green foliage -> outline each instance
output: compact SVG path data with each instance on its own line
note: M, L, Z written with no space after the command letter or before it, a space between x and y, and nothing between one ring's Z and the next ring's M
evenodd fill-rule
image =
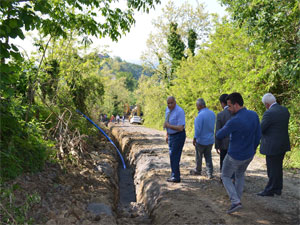
M133 77L136 81L143 75L143 74L147 76L152 76L152 72L143 68L142 66L124 61L120 58L118 57L112 58L108 56L101 60L101 66L100 71L101 69L101 74L111 76L113 75L117 77L123 76L119 74L119 73L123 74L125 76L123 73L128 73L126 76L128 76L131 81Z
M148 50L144 52L142 59L145 65L146 66L153 69L157 73L161 79L170 80L172 69L172 63L173 59L168 53L168 37L170 34L170 24L178 24L176 32L180 37L185 46L189 46L189 38L191 45L193 42L189 37L190 30L193 30L197 36L195 45L197 50L200 43L206 39L210 29L209 14L205 10L203 4L192 5L187 1L177 7L174 1L169 1L166 6L162 10L162 14L155 19L152 23L155 29L149 36L147 43ZM182 55L176 55L176 56L180 62ZM188 51L186 48L184 54L188 56ZM189 49L191 52L193 47Z
M134 9L147 11L160 1L159 0L151 1L132 0L128 2L128 9L123 11L118 8L111 8L111 1L107 0L99 2L98 0L80 1L71 0L67 1L56 1L52 0L40 1L28 1L25 3L15 0L9 1L1 1L0 5L1 9L0 28L1 31L0 36L1 58L8 58L13 55L20 57L17 47L6 42L10 38L14 38L18 37L24 40L25 36L21 28L25 28L26 31L39 29L44 36L48 35L67 38L67 30L77 30L80 35L85 34L103 37L108 36L113 40L117 40L122 34L129 31L130 27L135 21L133 17ZM99 15L103 16L101 22L95 18Z
M177 28L178 24L176 23L171 23L170 26L169 30L169 34L167 38L168 48L168 53L169 55L172 59L171 75L173 74L175 70L178 66L184 55L185 46L180 36L177 32ZM171 79L172 81L172 76Z
M249 35L255 37L256 42L262 43L272 54L272 57L276 66L276 72L281 76L285 76L289 79L290 78L297 82L300 82L300 63L299 40L300 35L299 32L300 5L298 0L279 1L267 0L243 0L245 1L237 0L221 0L222 3L228 6L228 10L232 13L232 18L238 22L240 26L245 27Z
M97 53L85 54L82 46L75 42L75 38L81 38L86 47L91 42L86 35L91 35L101 37L107 36L116 41L123 33L127 32L135 21L133 17L134 9L147 11L161 1L139 0L131 0L127 2L128 8L124 10L111 6L112 0L99 1L95 0L78 0L59 1L55 0L33 1L0 1L0 68L1 74L0 78L1 122L0 133L1 179L5 180L13 178L24 172L34 172L42 168L45 161L49 156L49 151L54 145L52 141L46 138L52 138L62 142L72 131L77 135L76 125L84 131L87 126L78 121L70 122L76 107L85 113L89 111L93 113L99 104L103 104L104 87L103 82L104 78L99 75L100 61ZM20 53L18 47L10 43L13 38L25 39L24 32L38 30L41 38L34 44L40 48L36 56L26 60ZM48 135L57 133L56 127L64 128L64 134L58 134L63 138L58 139L54 136ZM127 78L127 88L134 88L131 77ZM128 97L127 90L124 86L124 92L117 95L125 94L122 98ZM113 108L120 109L119 105ZM123 104L124 100L117 104ZM110 86L110 81L106 88ZM65 118L68 113L69 118Z
M41 169L48 154L51 148L51 142L44 139L44 123L36 119L39 114L40 106L30 107L29 102L32 102L32 90L28 88L30 85L34 70L32 62L9 62L13 67L16 63L20 69L18 73L14 73L13 77L17 80L8 80L12 83L7 85L13 89L12 95L4 95L8 89L1 88L1 96L2 94L0 109L1 117L0 119L1 123L0 151L1 179L4 180L16 177L18 175L23 172L36 171Z
M125 78L125 85L126 89L127 89L132 92L136 89L137 84L137 80L133 78L133 77L132 73L124 72L120 72L118 73L117 74L117 79L119 79L123 77Z
M108 57L102 57L100 64L100 76L103 77L105 96L102 104L97 107L100 112L104 114L112 115L122 115L124 112L124 105L128 104L131 105L136 105L136 96L133 94L137 87L138 78L144 75L147 76L152 76L152 73L144 69L142 66L130 63L124 61L120 58L112 58Z
M124 111L124 105L130 101L129 99L130 93L126 87L125 82L126 78L125 77L121 77L121 78L117 80L115 79L110 79L108 78L105 82L105 93L104 102L102 106L100 108L101 113L105 113L107 114L116 116L117 114L122 115Z
M157 75L150 77L142 76L139 81L138 88L135 93L137 100L137 104L141 105L142 110L144 114L144 125L158 129L162 129L164 120L164 114L166 106L166 97L167 99L166 87L163 82L159 80Z
M188 32L188 47L190 50L193 56L195 55L196 44L197 38L197 33L192 29L191 28Z
M210 42L204 45L195 57L190 57L182 61L176 72L173 84L169 89L161 82L157 75L150 79L144 79L139 82L139 88L137 94L141 95L140 99L145 115L145 124L155 127L161 128L163 122L165 105L164 100L167 95L172 95L176 97L177 104L181 106L185 111L186 115L186 129L189 137L193 137L194 127L193 125L195 116L197 115L196 100L201 97L205 99L208 107L216 113L222 110L218 99L221 94L225 93L240 92L243 96L246 107L257 112L261 118L265 110L261 100L262 96L267 92L271 92L277 97L278 102L288 107L291 115L289 130L292 148L292 151L287 153L285 161L285 167L296 168L300 168L299 152L300 146L299 142L300 126L299 116L300 108L298 102L299 102L300 91L298 86L284 76L280 76L277 72L277 66L272 56L262 43L257 43L254 38L248 35L247 30L225 20L221 23L215 23L215 33L210 36ZM147 95L152 96L147 99Z
M285 159L284 166L288 168L300 168L300 108L299 104L300 100L300 87L295 87L295 90L291 91L290 93L291 95L287 98L283 102L288 108L291 115L290 119L289 128L289 132L291 144L292 151L286 153Z
M34 193L30 195L26 196L26 198L22 204L18 203L16 203L14 193L18 188L17 184L10 187L4 187L1 183L0 194L0 206L1 222L5 224L34 224L34 223L33 219L28 216L29 211L33 206L41 201L41 197L38 193Z
M186 112L187 122L186 129L189 135L193 135L193 126L194 118L197 114L197 110L195 104L197 99L201 97L205 99L207 106L216 112L220 110L218 98L223 93L230 93L236 91L240 92L244 96L245 104L248 108L258 111L262 110L262 106L258 105L257 101L267 89L266 85L262 88L257 88L262 82L263 75L261 71L267 71L271 66L271 62L262 56L257 57L258 53L262 53L262 50L256 47L251 47L252 40L247 37L246 33L242 30L237 28L232 24L221 24L216 26L216 33L210 37L211 44L206 45L206 47L198 52L198 55L193 58L189 58L186 62L182 62L180 68L176 71L177 77L173 82L174 86L170 88L171 94L175 96L178 104L182 106Z
M7 103L1 104L1 138L0 147L1 149L0 154L1 176L1 180L5 180L14 178L23 172L34 172L40 170L43 166L45 160L50 152L52 144L51 141L44 140L43 135L43 124L33 119L27 122L21 119L26 111L26 108L22 109L18 106L19 102L14 102L9 105Z
M41 85L40 89L41 88L42 95L44 99L47 97L50 99L51 99L55 96L57 87L58 86L59 76L59 62L56 60L51 60L50 62L46 62L44 68L45 72L41 78L40 79Z

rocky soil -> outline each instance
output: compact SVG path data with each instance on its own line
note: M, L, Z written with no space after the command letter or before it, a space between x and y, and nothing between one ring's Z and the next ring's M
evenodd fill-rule
M76 165L60 166L55 163L48 163L43 171L36 174L26 174L6 184L8 186L14 185L15 206L24 203L26 196L33 194L40 196L40 201L29 210L26 216L34 219L34 224L56 225L61 224L105 224L109 225L120 224L124 225L135 224L247 224L299 224L300 173L284 172L284 187L282 196L270 197L260 197L255 194L262 190L267 181L265 162L263 158L256 157L251 163L247 171L244 195L242 200L243 208L239 211L227 216L226 211L230 204L227 194L220 181L219 174L219 157L213 149L213 157L215 177L210 180L205 176L191 176L188 171L194 167L194 148L191 141L187 138L182 156L181 165L182 183L169 183L165 181L170 175L168 148L164 138L166 133L136 125L126 124L110 124L110 132L131 167L125 170L119 167L119 157L111 144L102 136L89 137L83 156ZM133 174L135 188L130 179ZM121 179L117 177L120 169Z

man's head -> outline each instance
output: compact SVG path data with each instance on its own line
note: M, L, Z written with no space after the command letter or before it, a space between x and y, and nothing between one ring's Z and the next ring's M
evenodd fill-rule
M266 93L262 98L262 102L265 106L268 110L272 104L276 102L276 100L275 96L270 93Z
M243 109L243 104L244 102L242 97L240 93L234 92L227 96L226 101L227 99L228 110L233 114L237 113L242 107Z
M176 104L176 102L175 97L171 96L170 95L167 99L167 105L170 111L171 111L175 108Z
M203 98L198 98L200 99L197 99L196 104L196 108L197 106L198 111L206 107L206 104Z
M228 94L222 94L219 98L219 100L221 104L221 105L223 109L226 105L227 107L227 102L226 97L227 99Z

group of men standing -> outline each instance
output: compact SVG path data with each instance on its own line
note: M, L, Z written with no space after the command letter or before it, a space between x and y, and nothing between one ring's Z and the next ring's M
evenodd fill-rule
M267 173L269 179L265 189L256 195L267 196L281 195L283 179L282 166L285 152L290 150L290 145L288 132L289 114L288 109L276 103L276 98L270 93L265 94L261 100L267 109L263 115L261 123L256 112L246 109L241 94L236 92L229 95L225 94L221 95L219 99L223 110L217 114L216 120L214 112L207 108L204 99L200 98L196 101L196 105L198 114L194 122L195 135L193 141L195 148L196 167L189 172L193 175L201 175L202 171L202 157L204 156L206 164L206 171L209 179L213 179L213 166L211 153L213 144L215 144L215 149L220 155L220 161L221 179L231 201L231 205L227 212L228 214L236 211L242 207L241 200L244 184L244 176L247 168L254 156L259 143L261 144L260 149L261 154L266 155ZM181 181L179 165L183 147L186 139L185 128L185 114L183 109L177 105L174 96L167 97L168 106L166 110L164 127L167 131L166 140L169 146L169 150L171 169L171 177L166 181L177 183Z

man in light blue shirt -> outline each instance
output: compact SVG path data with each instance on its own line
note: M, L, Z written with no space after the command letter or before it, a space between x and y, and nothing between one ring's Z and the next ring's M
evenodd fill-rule
M206 104L203 98L199 98L196 103L196 106L198 110L198 115L195 119L194 124L195 133L193 141L193 145L195 146L196 150L195 156L196 160L196 168L190 171L190 174L195 175L201 175L202 167L202 160L203 154L206 162L207 174L210 180L213 176L213 166L211 153L212 147L214 143L214 134L215 120L215 116L214 112L206 108Z
M180 170L179 165L183 147L186 138L185 127L185 114L183 109L177 105L174 96L167 97L167 103L168 107L166 108L165 117L164 129L167 129L166 140L169 146L169 151L171 168L172 174L171 172L171 177L166 180L169 182L180 183Z

